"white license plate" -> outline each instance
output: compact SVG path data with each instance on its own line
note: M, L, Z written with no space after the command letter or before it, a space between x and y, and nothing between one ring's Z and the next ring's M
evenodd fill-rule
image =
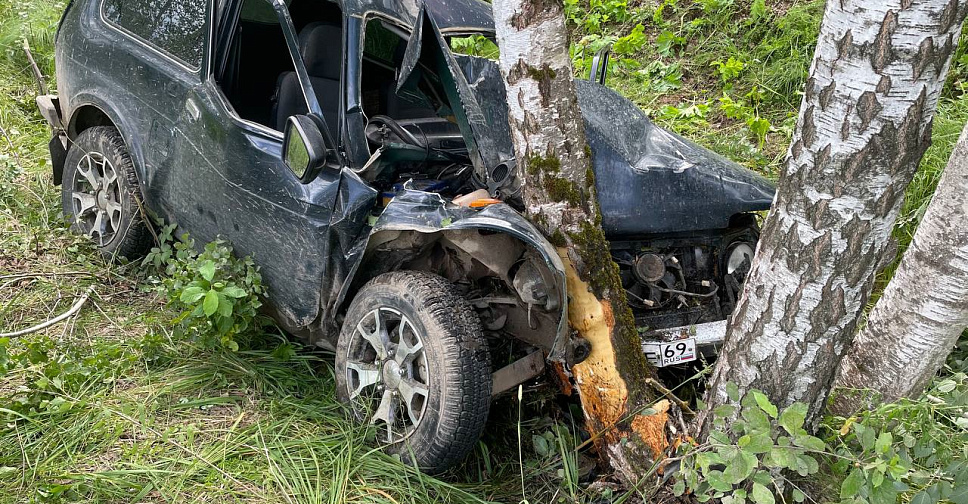
M669 342L644 342L643 345L647 359L654 365L658 367L662 367L689 362L697 359L696 342L695 338L688 338Z

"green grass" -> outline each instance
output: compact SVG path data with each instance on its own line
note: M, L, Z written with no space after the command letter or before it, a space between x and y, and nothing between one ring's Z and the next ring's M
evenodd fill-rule
M439 478L426 477L402 465L373 447L371 432L348 421L334 394L332 356L305 348L284 352L294 343L270 333L234 352L207 350L173 336L169 328L172 315L135 267L105 263L84 240L71 235L61 222L59 188L52 185L46 144L49 133L32 100L37 91L21 48L25 36L46 76L53 75L52 34L65 2L0 0L0 181L0 333L33 325L65 310L91 285L95 292L78 316L45 331L12 340L6 350L20 360L0 381L0 502L521 502L588 502L611 495L606 486L588 487L577 482L594 455L574 448L582 443L571 411L556 406L548 389L526 390L524 405L505 397L494 403L487 433L474 454L461 466ZM786 151L823 4L798 1L769 6L757 15L747 0L666 1L659 6L597 1L570 7L577 42L584 38L589 48L604 37L626 37L624 53L615 58L609 83L651 113L658 122L774 178ZM935 120L934 141L907 196L896 233L903 247L910 238L962 126L968 118L968 100L960 94L968 61L956 65ZM761 141L743 118L728 117L718 99L726 95L748 114L768 121L771 127ZM718 68L731 58L744 64L736 75L724 78ZM964 61L964 43L955 58ZM672 49L659 54L670 39ZM0 368L9 367L1 354Z

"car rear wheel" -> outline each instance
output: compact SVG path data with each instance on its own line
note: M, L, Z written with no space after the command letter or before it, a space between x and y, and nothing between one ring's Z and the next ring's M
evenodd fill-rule
M361 289L349 307L337 345L336 370L338 395L357 419L373 426L378 442L385 445L388 452L399 455L403 461L430 473L440 473L460 461L472 450L484 428L490 403L491 383L490 357L478 316L451 284L441 277L423 272L403 271L384 274L372 280Z
M116 129L106 126L98 126L83 130L73 142L66 157L62 187L62 210L74 231L90 237L103 255L111 260L118 255L132 260L146 253L151 243L151 235L142 213L136 173L123 139Z

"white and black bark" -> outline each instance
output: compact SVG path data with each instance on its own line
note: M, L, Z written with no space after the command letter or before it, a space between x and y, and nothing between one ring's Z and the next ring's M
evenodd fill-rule
M642 352L634 321L604 234L595 193L594 174L572 74L568 37L562 0L494 0L493 5L501 71L506 82L510 124L522 194L528 216L559 250L568 270L569 321L573 329L592 344L589 358L570 369L583 403L588 428L596 437L596 444L622 476L633 482L638 469L647 467L641 459L654 457L664 446L665 415L638 416L635 411L648 405L651 394L647 384L652 372ZM645 443L629 442L634 430Z
M765 223L750 276L730 323L727 338L712 378L708 401L712 407L729 402L724 386L731 381L744 390L759 388L781 407L799 401L809 404L808 425L814 425L821 413L843 355L855 331L858 317L870 294L876 272L887 254L891 255L890 237L903 195L930 140L932 117L966 11L965 0L832 0L827 3L819 39L798 118L798 126L785 162L774 205Z
M854 389L870 389L883 400L889 401L918 395L941 368L959 337L968 325L968 203L968 125L962 133L910 245L892 279L870 314L866 325L855 338L843 361L836 386ZM860 394L839 394L835 402L840 413L849 413L864 405Z

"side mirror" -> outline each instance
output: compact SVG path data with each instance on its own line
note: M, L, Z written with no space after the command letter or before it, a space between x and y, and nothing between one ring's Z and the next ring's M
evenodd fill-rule
M283 153L283 160L296 177L304 184L311 182L317 175L327 160L328 146L317 122L309 115L296 115L288 118L284 132Z

